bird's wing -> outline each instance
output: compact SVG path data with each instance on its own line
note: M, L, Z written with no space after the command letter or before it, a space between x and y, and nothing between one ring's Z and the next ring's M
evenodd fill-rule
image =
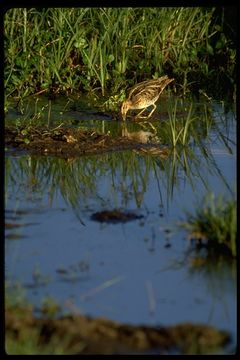
M168 76L166 75L156 79L146 80L133 86L130 90L128 97L129 99L134 95L136 95L136 92L142 93L146 87L154 87L157 85L161 85L164 81L168 79Z

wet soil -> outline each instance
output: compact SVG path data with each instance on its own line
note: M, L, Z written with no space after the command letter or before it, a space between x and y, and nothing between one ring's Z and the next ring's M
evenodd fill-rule
M24 342L25 338L31 339L33 333L37 333L38 338L37 341L39 346L49 345L52 341L55 344L61 344L64 348L64 353L73 354L168 354L173 352L181 354L205 354L213 352L227 344L230 339L227 333L219 331L209 326L187 323L174 326L164 327L134 326L119 323L108 320L104 318L93 319L89 317L78 315L64 316L58 319L52 318L34 318L31 307L25 308L7 307L5 316L6 326L6 336L17 342Z
M72 128L59 128L50 129L46 127L32 126L25 127L5 126L5 146L10 146L14 148L27 150L34 154L55 155L63 157L72 157L90 154L97 154L109 151L131 149L131 148L141 150L146 144L145 153L147 153L149 147L148 140L152 133L142 131L131 133L125 131L121 136L114 137L109 134L101 134L93 130L88 130ZM168 156L169 150L158 144L150 144L150 151L154 150L160 156Z

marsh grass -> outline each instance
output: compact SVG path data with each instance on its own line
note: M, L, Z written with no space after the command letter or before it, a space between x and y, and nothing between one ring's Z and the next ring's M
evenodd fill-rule
M185 115L180 117L178 117L178 99L174 99L174 104L169 107L168 110L168 114L169 116L168 121L168 125L166 126L167 136L168 140L169 140L171 145L175 148L178 144L183 146L188 145L190 139L191 129L191 123L195 121L197 117L193 115L193 103L190 103L189 108L185 108Z
M237 235L236 237L237 229L236 204L236 200L225 200L223 196L216 198L213 193L209 193L205 198L202 205L197 207L195 214L186 213L187 220L178 224L179 226L186 229L189 233L190 238L199 240L201 242L206 242L206 247L217 254L219 250L225 252L226 256L230 252L233 257L236 257L237 250Z
M160 8L14 8L7 11L4 17L4 53L5 109L7 110L10 97L22 98L38 92L69 94L78 91L99 91L103 96L110 91L114 96L122 89L133 85L137 82L148 78L157 77L166 73L177 78L176 85L182 94L186 94L194 83L201 78L209 81L213 73L221 74L224 65L224 74L233 79L236 52L230 40L223 34L223 21L219 24L218 18L214 16L216 8L184 7L164 7ZM221 68L216 66L210 69L211 59L221 55L223 52L227 61ZM216 52L212 42L219 38Z

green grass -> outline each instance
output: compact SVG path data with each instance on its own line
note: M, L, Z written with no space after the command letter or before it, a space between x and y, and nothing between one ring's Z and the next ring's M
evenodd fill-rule
M175 86L181 93L185 94L194 86L200 88L217 76L219 81L224 77L230 82L234 82L236 50L231 36L224 32L226 25L224 8L218 16L219 8L185 7L163 7L157 8L18 8L8 10L4 17L4 53L5 109L8 109L9 101L13 96L21 99L31 94L38 93L68 94L78 91L83 91L87 92L98 91L105 97L110 91L113 95L141 80L167 74L176 78ZM217 59L224 59L221 65Z
M217 252L225 249L226 256L230 252L233 257L236 257L237 251L237 227L236 204L236 200L225 200L223 196L216 198L212 192L206 196L202 205L198 207L195 214L187 213L187 220L180 223L180 226L186 229L189 233L189 237L195 239L202 241L207 242L207 248Z
M189 107L185 109L185 115L178 118L178 116L177 112L178 108L177 105L178 101L176 98L173 105L169 107L168 111L169 119L168 117L168 122L166 130L166 137L170 143L173 148L174 148L178 145L182 145L183 146L188 145L191 135L191 123L192 123L196 120L196 116L194 116L193 111L193 103L190 103Z

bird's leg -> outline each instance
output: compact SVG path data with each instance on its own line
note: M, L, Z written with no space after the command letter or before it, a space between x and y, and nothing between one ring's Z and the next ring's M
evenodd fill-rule
M148 123L153 130L154 131L154 135L158 134L157 133L157 130L151 122L148 122Z
M140 116L146 109L148 107L146 107L140 111L135 117L135 119L140 118L146 118L146 116Z
M145 124L147 124L149 127L149 124L152 129L153 129L154 133L153 135L156 135L157 134L157 130L153 125L152 123L148 121L143 121L145 122L140 123L140 127L141 125L145 130L146 128Z
M140 118L144 118L148 119L150 116L151 118L151 116L156 109L156 105L155 104L151 104L153 105L153 109L152 110L149 114L148 116L140 116L146 109L147 107L140 111L140 113L136 115L135 119Z
M153 105L153 108L149 115L148 114L147 118L151 117L151 116L156 109L157 106L155 104L151 104Z

